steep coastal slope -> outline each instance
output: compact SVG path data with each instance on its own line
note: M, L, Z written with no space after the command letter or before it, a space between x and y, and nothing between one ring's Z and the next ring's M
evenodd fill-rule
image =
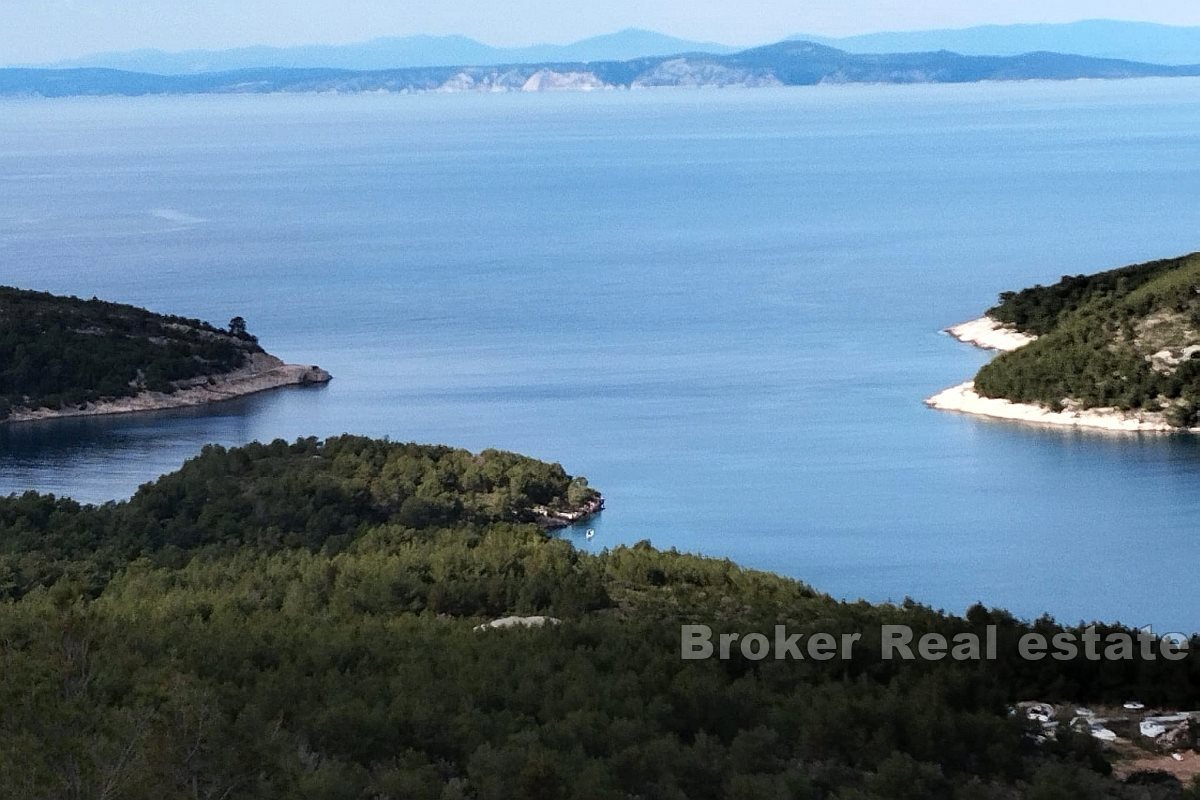
M25 421L58 417L120 413L199 405L287 385L327 382L330 375L316 366L290 365L265 352L238 317L224 330L195 319L157 314L127 305L0 287L0 421Z
M983 321L969 329L963 326L950 330L964 340L987 345L978 332L989 327L1023 337L979 371L974 381L946 391L928 401L934 407L1029 421L1125 430L1160 431L1195 429L1200 423L1200 255L1194 255L1136 265L1092 275L1066 276L1058 284L1005 293Z
M854 54L810 42L788 41L731 54L695 53L638 58L626 61L513 63L495 66L469 65L358 71L322 68L261 68L189 74L162 75L94 68L59 70L35 69L0 69L0 95L40 96L316 92L484 92L619 89L662 87L741 87L798 86L828 83L962 83L984 81L1103 79L1200 76L1200 66L1169 66L1041 52L1010 56L965 56L950 52L883 54Z
M1065 721L1079 702L1103 712L1134 696L1160 709L1188 709L1197 701L1198 661L1034 661L1018 658L1017 639L1035 629L1048 636L1064 630L1046 618L1030 625L976 605L963 619L920 607L838 602L794 580L639 544L590 555L532 525L539 504L565 510L598 495L561 467L510 454L342 437L206 451L123 502L94 507L34 494L0 499L0 752L0 798L118 797L122 800L204 798L360 800L569 800L809 798L956 800L970 798L1191 798L1175 780L1116 780L1110 762L1128 774L1128 757L1174 763L1152 744L1137 748L1136 718L1119 727L1123 741L1107 745L1062 723L1055 736L1008 706L1029 698L1061 703ZM786 625L804 650L812 634L864 633L853 658L752 659L735 645L729 660L682 660L679 627L692 622L743 635ZM887 623L954 637L997 627L997 661L882 659L879 625Z

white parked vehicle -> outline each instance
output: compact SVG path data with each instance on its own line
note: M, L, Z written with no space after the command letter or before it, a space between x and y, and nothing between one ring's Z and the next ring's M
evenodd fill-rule
M1165 726L1158 722L1150 720L1145 720L1140 723L1140 731L1142 735L1151 738L1156 738L1167 732Z
M1048 723L1054 718L1055 712L1053 707L1044 703L1034 703L1025 708L1025 714L1027 719L1041 723Z

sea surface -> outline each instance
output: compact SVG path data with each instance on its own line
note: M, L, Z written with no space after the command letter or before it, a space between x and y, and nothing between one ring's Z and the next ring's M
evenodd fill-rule
M978 316L1004 290L1200 248L1200 80L1179 80L477 96L257 96L0 101L0 283L126 302L221 323L241 314L271 353L333 372L328 388L285 390L198 411L0 427L0 494L35 489L97 502L122 497L198 452L202 444L350 433L527 452L588 476L608 502L585 549L643 540L795 576L839 597L918 601L959 613L975 601L1072 622L1097 618L1184 632L1200 631L1200 440L1044 430L926 410L922 398L969 377L988 356L938 333L944 326Z

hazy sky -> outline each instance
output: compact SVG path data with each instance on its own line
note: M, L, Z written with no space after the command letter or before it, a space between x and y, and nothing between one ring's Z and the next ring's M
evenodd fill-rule
M634 25L686 37L736 44L764 43L799 32L838 35L871 31L965 26L984 23L1067 21L1089 18L1137 19L1175 24L1200 24L1200 2L1193 0L933 0L578 0L426 0L417 3L403 0L85 0L0 0L0 63L39 62L102 51L150 47L171 50L269 44L358 41L380 36L461 33L495 45L565 42Z

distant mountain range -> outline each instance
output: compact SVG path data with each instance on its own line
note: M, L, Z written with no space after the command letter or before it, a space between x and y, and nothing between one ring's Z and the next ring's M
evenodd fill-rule
M1063 24L988 25L962 29L877 33L841 38L833 38L803 34L791 38L821 43L854 53L884 53L947 50L969 55L1014 55L1038 51L1046 51L1172 65L1200 63L1200 27L1178 27L1149 23L1106 20L1090 20Z
M263 46L221 50L199 50L171 53L158 50L145 50L100 54L72 60L34 66L46 68L102 68L169 75L179 75L274 67L299 68L328 68L365 71L461 65L525 64L556 62L618 61L690 52L731 53L741 49L714 43L691 41L640 29L628 29L618 32L586 39L568 45L539 45L517 48L494 47L463 36L417 36L381 38L362 43L339 45L310 45L280 48Z
M1200 76L1200 66L1169 66L1050 53L1033 53L1016 56L969 56L946 52L895 54L854 54L811 42L789 41L726 55L700 53L619 61L410 68L368 71L315 68L266 68L171 76L93 68L64 70L0 69L0 94L42 96L305 92L484 92L617 89L664 87L745 87L795 86L828 83L961 83L981 81L1097 79Z
M144 50L100 54L60 62L26 65L41 68L102 68L168 75L182 75L273 67L296 68L325 68L367 71L458 65L531 64L622 61L684 53L730 54L742 49L711 42L691 41L641 29L629 29L564 45L539 45L517 48L494 47L463 36L417 36L382 38L356 44L245 48L178 52ZM1200 64L1200 27L1175 27L1150 23L1092 20L1063 24L988 25L963 29L876 33L840 38L806 34L790 38L822 44L853 53L907 53L946 50L966 55L1014 55L1042 51L1170 65Z

